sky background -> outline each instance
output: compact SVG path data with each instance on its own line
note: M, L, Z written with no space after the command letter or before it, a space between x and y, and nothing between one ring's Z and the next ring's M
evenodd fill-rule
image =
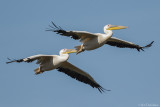
M119 0L115 1L111 0L0 0L0 69L0 106L3 107L77 107L140 107L140 104L156 104L160 106L160 51L160 33L159 35L160 27L160 0ZM34 75L33 70L39 66L34 63L18 63L6 64L7 58L19 59L38 54L59 54L59 50L66 48L73 48L73 47L81 44L80 42L67 37L63 37L51 32L46 32L45 30L52 21L66 30L77 30L103 33L103 28L105 24L122 25L130 27L127 29L115 31L113 36L125 40L130 41L139 45L143 46L154 40L153 46L140 52L134 49L122 49L105 45L98 49L91 51L87 51L78 55L71 54L68 61L87 72L103 87L112 91L101 94L98 90L71 78L66 75L55 70L38 75Z

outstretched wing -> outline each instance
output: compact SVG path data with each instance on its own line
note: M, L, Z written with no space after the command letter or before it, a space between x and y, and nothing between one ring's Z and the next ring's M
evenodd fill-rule
M56 25L52 22L51 22L53 26L49 25L50 29L45 30L48 31L56 32L56 33L61 35L64 36L70 37L76 40L83 40L87 38L93 38L99 36L95 33L92 33L84 31L68 31L64 30L59 26Z
M88 84L94 88L97 88L101 93L104 92L105 89L98 84L89 74L76 67L68 62L64 62L59 68L56 69L61 72L62 72L75 79L81 82Z
M131 42L126 41L113 37L112 37L108 39L106 43L107 44L113 46L115 46L121 48L128 48L137 49L139 52L140 50L145 51L142 49L149 47L151 47L154 41L153 41L149 44L143 47L138 45Z
M47 62L52 59L53 59L54 55L33 55L35 56L31 56L23 59L16 60L12 60L8 59L11 61L5 63L9 64L8 63L16 62L20 63L21 62L25 62L29 63L34 61L37 60L37 64L40 64L41 65Z

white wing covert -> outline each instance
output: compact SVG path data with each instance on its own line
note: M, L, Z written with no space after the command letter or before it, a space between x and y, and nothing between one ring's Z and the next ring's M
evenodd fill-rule
M21 62L25 62L29 63L34 61L37 60L37 64L40 64L41 65L47 62L52 59L53 59L54 55L33 55L35 56L31 56L26 58L16 60L12 60L8 62L5 63L9 64L8 63L16 62L20 63ZM9 58L9 60L10 60L10 59Z

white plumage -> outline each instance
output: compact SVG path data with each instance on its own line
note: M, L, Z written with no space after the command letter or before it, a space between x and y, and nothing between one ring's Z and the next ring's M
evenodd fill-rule
M105 89L100 86L89 74L78 68L67 61L69 57L69 53L74 53L78 51L74 49L63 49L58 53L61 55L36 55L32 56L22 59L16 60L12 60L8 62L7 61L7 65L9 63L16 62L20 63L21 62L27 62L29 63L34 61L37 60L37 64L41 65L33 71L35 71L35 74L39 74L44 72L47 71L53 70L56 69L60 72L62 72L79 81L84 83L88 84L94 88L96 88L101 92L103 92Z
M104 26L104 34L100 33L92 33L84 31L68 31L64 30L60 27L56 26L52 21L53 26L49 26L52 28L47 30L48 31L52 31L63 36L67 36L72 38L76 40L81 40L79 41L83 43L79 46L74 47L77 49L77 53L79 53L86 50L93 50L98 48L104 45L105 44L112 45L110 46L115 46L121 48L131 48L139 50L137 51L143 50L143 49L151 46L154 41L153 41L149 44L143 47L130 42L126 41L113 37L112 38L113 32L112 30L116 30L128 28L126 26L122 26L107 24L109 25Z

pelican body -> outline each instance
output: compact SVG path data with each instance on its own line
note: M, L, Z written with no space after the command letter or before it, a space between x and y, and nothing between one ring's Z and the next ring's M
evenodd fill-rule
M87 38L86 41L81 41L83 42L82 46L83 44L83 50L93 50L98 48L104 45L108 39L112 37L113 33L112 30L105 30L107 29L112 25L106 25L104 28L104 30L105 34L97 33L94 34L96 35L98 35L93 38L87 41Z
M53 26L49 26L52 28L47 30L47 31L51 31L56 32L56 33L61 35L64 36L70 37L76 40L81 40L79 41L83 43L79 46L75 46L75 47L77 51L77 53L79 53L86 50L93 50L98 48L104 45L105 44L112 45L110 46L115 46L121 48L128 48L137 49L138 51L143 50L143 49L151 46L154 41L153 41L149 44L143 47L130 42L126 41L113 37L112 38L113 32L112 30L116 30L129 28L125 26L113 25L109 24L105 26L104 27L104 34L100 33L92 33L84 31L68 31L64 30L60 27L59 27L52 22Z
M45 55L41 54L28 57L23 59L17 60L13 60L9 62L6 63L19 62L28 62L28 63L33 61L36 60L37 60L37 63L35 64L40 64L40 67L34 70L35 72L35 74L39 74L44 72L45 71L49 71L55 69L59 67L65 62L68 60L69 56L69 54L67 53L77 52L74 50L69 52L70 51L67 51L71 49L66 50L68 49L62 49L61 51L60 49L59 55Z
M62 72L75 79L79 81L87 84L94 88L97 88L101 93L104 92L105 89L98 84L89 74L78 68L67 61L69 57L69 53L75 53L78 51L74 49L62 49L61 51L60 49L59 55L36 55L32 56L22 59L16 60L12 60L8 62L5 63L9 64L8 63L16 62L20 63L21 62L27 62L29 63L34 61L37 60L37 63L35 63L40 65L40 67L39 67L34 70L35 72L35 74L40 74L46 71L48 71L56 69L60 72ZM111 90L106 90L109 91Z

